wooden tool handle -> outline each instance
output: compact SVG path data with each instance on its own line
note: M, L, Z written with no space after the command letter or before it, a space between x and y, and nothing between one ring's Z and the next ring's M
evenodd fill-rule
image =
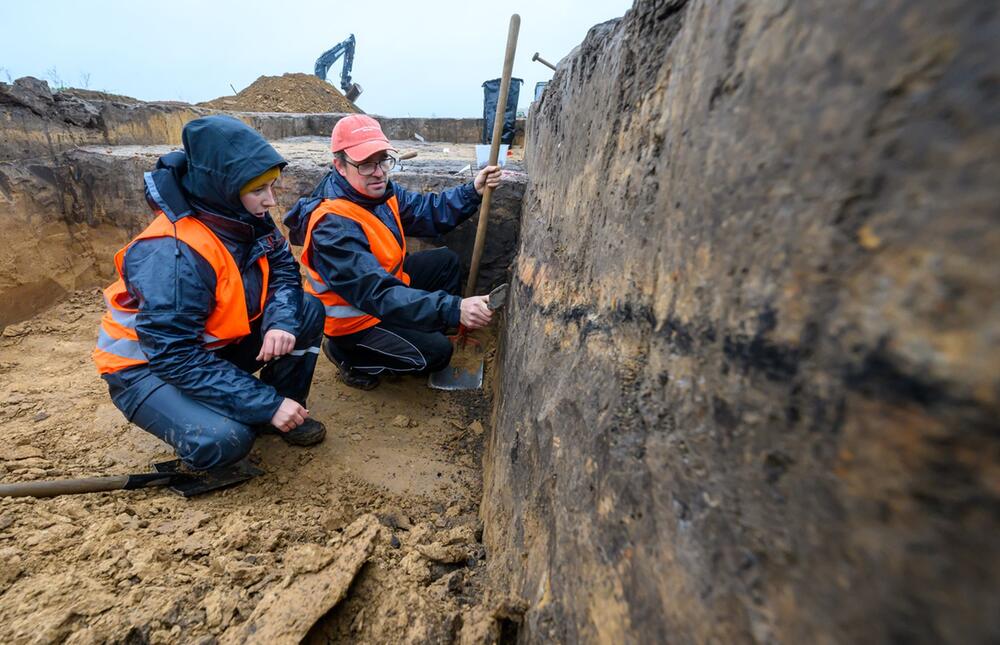
M50 497L59 495L98 492L166 485L183 476L173 473L143 473L139 474L62 480L20 482L8 484L0 484L0 497Z
M555 71L557 70L556 66L544 59L540 57L539 53L537 52L532 56L532 61L536 61L541 63L546 66Z
M122 475L66 480L21 482L8 484L0 484L0 497L48 497L69 494L107 491L123 489L128 480L128 475Z
M497 165L507 100L520 22L519 14L512 14L510 22L504 64L493 129L491 147L488 165L493 166ZM483 193L473 253L470 265L470 272L464 295L466 298L474 295L478 277L479 267L485 243L485 236L492 193L492 187L486 186Z

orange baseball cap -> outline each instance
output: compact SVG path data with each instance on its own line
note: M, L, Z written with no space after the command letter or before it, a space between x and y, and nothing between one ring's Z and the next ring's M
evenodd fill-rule
M395 150L383 132L378 122L372 117L365 115L353 115L340 119L334 126L331 137L331 152L345 152L353 161L361 161L380 151L387 150Z

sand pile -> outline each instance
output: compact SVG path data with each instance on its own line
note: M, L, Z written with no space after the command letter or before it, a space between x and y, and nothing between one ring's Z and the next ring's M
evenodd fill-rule
M261 76L253 83L234 96L225 96L197 105L216 109L234 111L306 113L323 113L327 112L356 113L361 111L331 84L312 75L301 73L287 73L280 76Z

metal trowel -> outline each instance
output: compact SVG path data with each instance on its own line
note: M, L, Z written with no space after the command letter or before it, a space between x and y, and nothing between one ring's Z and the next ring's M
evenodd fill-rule
M442 370L429 374L428 384L432 389L451 390L470 390L482 387L484 368L483 358L479 356L476 367L469 369L460 365L456 366L450 365ZM491 291L488 297L488 306L491 310L495 311L503 307L506 302L509 285L504 283Z

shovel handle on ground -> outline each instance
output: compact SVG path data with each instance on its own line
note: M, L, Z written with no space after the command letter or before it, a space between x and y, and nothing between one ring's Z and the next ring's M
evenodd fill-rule
M168 473L144 473L140 474L59 480L20 482L0 485L0 497L49 497L61 495L134 489L168 485L178 479L179 475Z

